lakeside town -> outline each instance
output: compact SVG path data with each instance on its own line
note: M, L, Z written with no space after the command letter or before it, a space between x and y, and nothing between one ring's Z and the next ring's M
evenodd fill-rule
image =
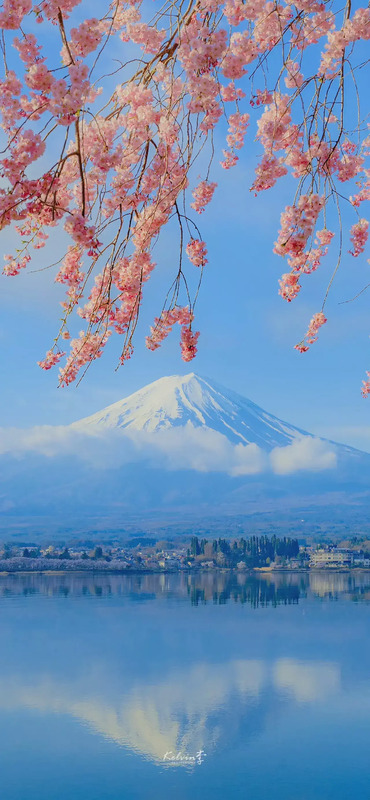
M0 545L0 573L29 572L91 571L114 572L161 572L227 570L272 572L277 571L337 570L370 569L370 540L359 537L337 544L300 544L297 538L285 537L254 536L232 540L221 538L210 540L193 536L189 542L157 541L153 539L134 540L123 545L119 544L86 546L86 543L68 546L24 544L20 545L8 544Z

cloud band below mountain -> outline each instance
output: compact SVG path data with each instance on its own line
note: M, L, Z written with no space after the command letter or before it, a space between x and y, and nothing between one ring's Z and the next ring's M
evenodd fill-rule
M288 446L275 447L268 453L256 444L233 444L222 434L207 427L196 427L189 423L182 427L169 428L151 432L128 429L103 430L92 425L79 432L72 426L38 426L28 429L0 429L0 455L10 455L22 460L27 454L36 453L48 458L69 457L78 458L98 469L116 468L124 464L141 461L173 471L186 469L203 473L220 472L236 477L272 472L278 475L286 476L303 471L316 472L333 469L337 466L337 454L335 446L328 442L311 436L302 436L295 439Z

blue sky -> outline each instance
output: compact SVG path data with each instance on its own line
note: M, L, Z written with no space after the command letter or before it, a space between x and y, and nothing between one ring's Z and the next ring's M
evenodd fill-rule
M50 346L58 327L60 288L54 284L52 269L11 278L0 276L0 367L2 379L0 398L0 426L28 427L32 425L69 423L127 395L149 382L166 375L194 371L215 380L253 400L271 412L306 430L370 450L370 402L361 398L361 382L370 366L369 293L365 293L353 303L342 304L369 283L370 269L366 254L354 260L347 252L349 243L345 243L343 260L326 307L328 322L321 331L319 340L304 356L294 351L294 344L302 338L312 314L320 310L323 296L335 263L335 239L332 251L316 274L306 277L299 297L289 305L278 296L278 278L286 269L285 261L272 253L282 208L293 199L294 191L289 180L255 198L250 191L258 149L254 143L255 126L252 122L238 167L226 172L219 167L217 156L211 178L219 183L212 203L200 219L201 230L209 248L209 259L197 308L196 324L201 332L198 357L188 366L181 361L177 330L155 354L146 350L144 340L154 316L160 312L164 295L177 265L177 234L170 228L155 251L157 269L147 287L140 323L137 330L135 354L130 362L116 371L120 342L111 340L102 359L92 365L81 384L62 389L57 389L57 371L42 372L36 363ZM31 269L41 269L62 254L64 238L57 232L52 245L36 253ZM2 252L11 252L16 245L9 230L2 233ZM221 151L222 135L216 137Z
M176 236L170 231L156 254L158 272L147 287L141 322L137 331L135 354L130 362L115 372L118 355L117 342L111 341L102 359L93 364L80 385L57 389L57 371L42 372L35 364L50 344L57 326L59 290L49 271L12 278L1 276L0 367L3 378L0 405L1 426L68 423L115 401L163 375L193 371L211 378L243 394L277 415L308 430L360 445L356 432L345 431L349 427L369 427L369 402L361 399L360 388L366 367L370 367L370 349L366 292L354 303L339 305L367 283L369 270L366 260L345 255L327 307L328 323L322 330L319 341L303 356L292 347L301 337L312 314L319 309L331 266L328 258L318 274L307 277L300 296L292 304L286 304L278 295L278 279L285 263L271 252L279 220L282 192L280 188L255 198L248 191L252 178L246 158L239 169L221 175L218 195L202 218L202 231L208 243L210 254L197 311L197 323L201 331L198 357L189 366L181 362L177 330L155 354L145 350L144 338L153 317L159 310L163 289L171 274L171 262L176 263ZM42 266L47 260L47 252L39 251ZM370 429L366 441L370 445Z

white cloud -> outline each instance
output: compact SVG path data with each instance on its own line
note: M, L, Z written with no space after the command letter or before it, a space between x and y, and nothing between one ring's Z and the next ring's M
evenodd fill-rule
M269 455L256 444L232 444L224 435L209 428L188 424L183 427L176 427L153 432L125 429L103 430L97 426L89 426L83 433L70 426L38 426L28 429L0 428L0 455L11 454L19 459L30 453L37 453L49 458L60 456L71 456L79 458L97 468L117 467L123 464L143 460L169 470L187 469L204 473L223 472L236 477L272 472L281 475L287 475L303 470L320 471L336 467L337 457L332 445L311 437L303 437L286 447L274 448Z
M18 458L22 458L28 454L39 454L49 458L65 456L74 456L88 462L94 467L100 467L117 466L122 463L134 460L137 455L135 446L131 442L129 438L125 437L124 448L121 438L109 431L102 434L92 428L89 434L77 432L68 426L36 426L29 429L5 428L0 428L0 455L10 454Z
M160 454L169 469L191 469L201 472L226 472L231 475L243 475L256 474L265 470L268 465L268 458L261 448L254 444L242 445L244 444L233 445L224 435L206 427L195 428L191 423L183 427L173 428L151 433L140 431L132 432L128 430L126 435L144 452L149 445L151 451L156 455Z
M334 446L329 443L314 437L306 436L295 440L288 446L279 448L279 447L273 449L270 454L270 460L273 471L277 474L282 475L287 475L301 470L316 471L322 471L328 469L335 468L337 464L337 455Z
M276 688L293 694L295 698L298 702L312 702L322 699L326 700L328 696L339 692L341 687L341 680L340 671L337 664L333 663L319 662L310 664L306 662L300 662L287 658L277 660L274 666L273 673L273 680Z

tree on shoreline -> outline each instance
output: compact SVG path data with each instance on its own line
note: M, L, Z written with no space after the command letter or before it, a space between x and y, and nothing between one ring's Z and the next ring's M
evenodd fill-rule
M196 221L218 189L212 178L212 160L219 159L226 171L235 166L249 127L254 123L261 152L250 191L255 195L272 187L286 175L296 184L291 203L283 210L274 252L286 260L287 268L280 281L280 295L290 303L297 295L306 276L315 271L329 250L334 266L328 292L345 248L355 257L362 256L368 236L368 220L359 214L363 202L370 200L370 172L367 164L370 142L356 77L367 62L363 44L370 39L370 10L345 3L310 0L225 0L168 0L149 19L148 8L141 0L99 3L100 18L87 18L82 0L4 0L0 15L4 70L0 95L0 109L4 139L1 162L0 213L1 227L14 226L20 239L16 252L5 256L4 274L15 276L30 264L32 248L40 249L55 229L64 229L67 242L65 255L54 267L53 278L67 289L59 332L40 366L47 370L67 356L60 370L60 385L69 384L100 355L113 332L122 336L121 364L131 356L144 287L155 267L153 249L162 232L172 220L177 223L179 252L172 283L146 340L148 348L154 351L177 323L181 329L181 353L186 362L195 356L199 334L194 327L196 302L208 251ZM326 294L297 349L304 353L316 339L325 317ZM213 130L227 120L226 148L217 153ZM71 340L70 325L76 311L86 327ZM349 232L342 229L343 209L353 212ZM363 395L370 394L370 372L363 384ZM193 174L198 163L203 171L199 181ZM196 274L199 278L194 293L190 289ZM63 350L70 339L70 352Z

